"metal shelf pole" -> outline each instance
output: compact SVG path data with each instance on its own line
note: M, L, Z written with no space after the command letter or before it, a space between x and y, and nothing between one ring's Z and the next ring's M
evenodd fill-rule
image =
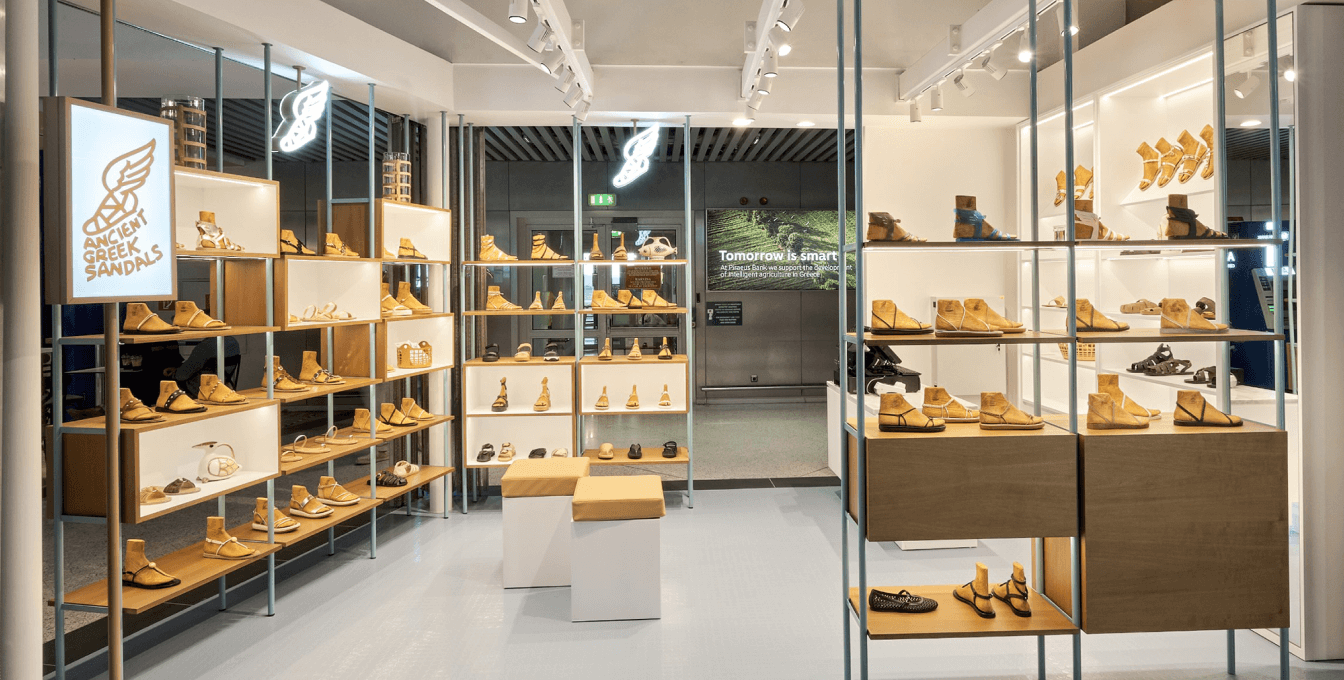
M687 114L684 121L683 148L684 216L687 245L685 244L687 264L683 273L684 299L683 306L690 310L683 319L683 329L686 340L687 368L694 381L694 333L696 305L693 300L694 252L695 254L696 231L692 209L692 173L690 151L691 116ZM687 413L685 417L687 437L687 472L688 508L694 509L694 461L695 457L694 436L694 420L695 400L692 393L687 395Z
M847 386L849 347L846 341L848 292L848 262L846 248L848 202L846 190L847 164L845 98L844 0L836 0L837 62L837 141L838 261L837 265L838 325L840 415L839 439L841 490L841 545L843 644L843 678L847 680L851 679L851 626L849 598L849 495L848 472L849 443L845 427L847 420L848 390ZM862 344L855 344L856 353L861 351ZM856 260L859 246L856 242Z

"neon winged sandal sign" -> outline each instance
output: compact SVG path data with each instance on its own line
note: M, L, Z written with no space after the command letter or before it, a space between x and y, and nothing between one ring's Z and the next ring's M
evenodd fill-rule
M325 112L330 90L329 82L323 80L314 82L306 86L288 93L282 100L280 107L282 121L272 138L272 148L277 151L286 152L294 152L315 138L317 134L317 122Z
M655 123L647 129L631 138L623 147L625 163L618 175L612 181L613 187L618 188L626 186L647 172L652 154L656 148L659 137L660 125Z

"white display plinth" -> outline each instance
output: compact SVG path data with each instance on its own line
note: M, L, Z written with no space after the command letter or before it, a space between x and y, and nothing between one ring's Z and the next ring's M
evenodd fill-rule
M503 588L515 588L569 586L570 582L572 496L503 498Z
M573 622L588 621L658 619L661 615L660 519L639 519L632 520L572 522L573 538L571 568L571 618Z

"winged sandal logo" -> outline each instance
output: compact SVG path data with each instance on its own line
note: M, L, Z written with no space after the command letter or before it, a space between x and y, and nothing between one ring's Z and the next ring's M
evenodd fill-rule
M611 182L616 189L626 186L649 170L650 157L658 146L660 124L655 124L642 132L634 136L624 145L623 152L626 161L617 176Z
M156 140L152 139L148 143L116 157L107 164L102 175L102 183L107 192L94 214L82 226L84 237L83 250L84 272L88 281L103 277L125 277L162 261L164 254L157 243L146 250L139 247L139 231L148 224L137 193L147 183L155 161Z
M280 106L282 122L273 137L273 149L286 153L295 151L316 137L317 133L317 122L324 114L330 89L328 81L317 81L309 85L290 92L283 98Z

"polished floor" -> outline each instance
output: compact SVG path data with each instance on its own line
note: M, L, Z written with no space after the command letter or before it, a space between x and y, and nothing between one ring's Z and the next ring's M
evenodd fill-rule
M331 678L676 679L810 679L842 677L839 498L836 487L701 490L692 509L684 507L684 493L668 493L668 516L662 520L662 616L661 620L571 624L568 588L501 589L501 511L497 497L447 519L390 515L380 521L378 559L369 560L363 530L344 538L336 555L277 584L277 616L265 617L265 595L244 600L127 661L127 676L139 679L315 677ZM1224 632L1083 636L1083 677L1109 680L1225 678ZM870 647L871 678L1036 678L1035 638L875 642ZM995 540L971 549L903 553L888 543L870 549L870 573L875 584L960 582L976 560L988 563L992 574L1004 574L1014 560L1028 561L1028 541ZM1248 631L1238 633L1239 679L1277 678L1277 648ZM1071 644L1068 638L1050 638L1046 662L1050 678L1071 678ZM1294 663L1294 679L1344 679L1344 665ZM949 597L943 606L962 606Z

